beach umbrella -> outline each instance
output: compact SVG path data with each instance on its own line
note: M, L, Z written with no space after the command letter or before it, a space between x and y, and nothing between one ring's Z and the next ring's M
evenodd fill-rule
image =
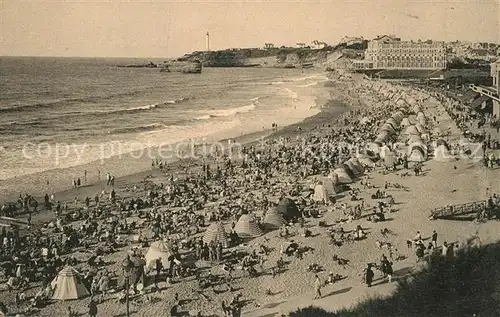
M229 242L227 233L222 222L214 222L207 228L202 238L204 243L208 244L213 243L217 245L218 243L222 243L223 247L228 247L228 242Z
M245 239L251 239L262 235L263 233L259 226L251 216L247 214L243 214L239 219L236 224L234 229L240 238Z

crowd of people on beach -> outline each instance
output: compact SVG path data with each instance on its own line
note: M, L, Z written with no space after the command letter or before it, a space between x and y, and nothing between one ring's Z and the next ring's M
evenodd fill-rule
M197 162L190 162L180 173L159 158L152 161L153 172L164 175L160 182L151 175L140 183L116 187L114 175L106 174L106 183L94 196L61 203L52 195L45 194L43 208L39 208L36 198L26 194L19 197L19 201L1 207L1 215L12 218L24 214L29 215L26 226L19 222L1 229L0 261L7 287L6 292L15 292L15 302L2 309L30 314L51 304L59 273L65 268L72 267L91 296L88 314L96 317L99 304L114 296L120 304L131 298L144 304L153 301L151 294L196 279L197 289L192 291L203 301L209 302L208 289L221 297L220 306L224 316L239 316L243 307L242 294L236 291L233 284L235 274L242 274L246 278L257 278L270 272L273 277L284 272L290 261L299 261L314 250L294 239L294 235L310 238L312 233L305 223L312 223L319 227L327 227L333 248L367 239L368 233L359 223L353 232L346 232L342 226L365 217L373 222L382 223L395 211L394 198L385 192L390 188L404 189L400 184L387 184L375 189L367 175L371 170L406 175L412 170L416 177L421 177L424 161L412 159L412 152L397 151L402 129L397 122L392 128L399 133L392 134L383 142L373 144L380 135L380 127L397 112L409 116L430 98L437 98L461 128L469 117L457 114L456 103L420 89L407 90L394 85L368 81L357 88L375 94L378 106L354 109L340 116L336 122L298 133L296 138L288 136L272 138L242 147L239 158L231 157L225 153ZM375 278L374 269L381 271L382 278L393 282L393 264L406 258L390 243L391 231L386 228L381 231L386 241L377 241L381 254L380 263L364 262L363 281L370 288ZM433 231L430 243L426 246L420 232L407 243L421 262L435 251L449 257L458 246L445 243L438 245L437 232ZM320 280L321 264L313 263L315 298L322 298L321 288L347 278L331 271L326 281ZM273 229L280 229L279 243L285 246L279 251L274 251L268 238L260 239L258 245L249 246L247 241ZM341 200L331 193L318 199L314 189L316 185L326 186L330 181L336 193L346 193L347 199ZM176 293L169 313L174 316L190 304ZM146 252L157 245L165 246L166 259L159 257L150 263ZM53 220L40 224L34 224L31 215L42 211L53 212ZM321 216L328 211L340 212L335 224L321 224ZM352 159L365 159L361 176L345 163ZM480 139L487 149L498 149L498 141L483 134ZM212 236L206 236L207 225L227 224ZM114 266L105 258L120 252L127 255ZM277 225L271 229L266 224L280 210L277 216ZM386 146L395 160L381 158ZM347 265L349 260L336 257L338 265ZM347 173L347 182L340 173L331 172L339 168ZM361 198L360 190L369 191L370 199ZM488 156L488 167L500 162ZM221 266L223 274L214 274L211 269ZM491 206L500 206L499 198L495 195ZM73 184L77 188L83 185L78 177ZM29 292L30 286L36 286L36 292ZM271 268L264 266L274 258ZM241 225L243 217L251 219ZM226 299L225 293L232 294L230 300ZM83 183L87 184L86 170Z

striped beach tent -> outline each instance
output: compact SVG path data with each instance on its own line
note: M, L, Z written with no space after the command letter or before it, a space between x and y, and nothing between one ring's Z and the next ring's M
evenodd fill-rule
M66 266L59 272L56 278L52 281L51 285L54 292L51 299L60 300L68 300L79 299L87 296L90 294L83 283L79 274L74 268L70 266Z
M385 124L381 126L380 130L379 130L380 132L387 131L389 135L394 135L396 134L396 130L393 128L391 124L389 124L385 123Z
M255 221L254 218L247 214L245 214L241 216L236 224L234 229L240 238L245 239L249 239L257 237L262 235L263 233L259 226Z
M394 130L398 129L399 125L399 124L395 119L391 117L392 118L389 118L386 122L386 124L390 124Z
M222 223L220 222L214 222L207 228L204 234L202 239L204 243L208 244L212 243L219 244L217 243L222 243L223 247L228 247L228 238L227 233Z
M278 210L273 208L267 212L263 222L264 228L268 230L272 230L277 229L283 226L286 222L282 215L280 214Z
M394 152L388 151L390 152L387 152L384 158L384 166L389 167L393 167L393 165L397 162L397 158Z

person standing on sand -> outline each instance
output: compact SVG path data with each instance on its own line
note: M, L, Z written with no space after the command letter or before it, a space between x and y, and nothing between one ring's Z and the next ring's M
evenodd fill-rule
M315 274L315 279L314 283L315 293L314 299L317 299L322 298L321 289L321 282L317 274Z
M365 282L369 288L370 287L373 286L371 285L373 281L374 274L371 268L372 268L372 265L370 264L368 264L366 269L365 276Z
M437 248L437 241L438 235L436 231L434 230L433 229L432 240L432 246L435 248Z
M91 300L88 306L89 310L88 313L89 317L96 317L98 312L97 305L97 303L93 300L95 299L91 299Z
M84 184L87 185L87 170L84 170Z

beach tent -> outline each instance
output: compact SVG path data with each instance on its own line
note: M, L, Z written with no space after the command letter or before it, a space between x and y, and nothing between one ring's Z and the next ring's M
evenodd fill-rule
M262 235L263 233L259 226L255 221L254 218L247 214L243 214L239 219L235 226L234 230L238 235L241 238L245 239L249 239L257 237Z
M329 201L329 196L326 189L323 185L324 184L317 184L314 188L314 193L312 199L317 202L328 203Z
M342 184L348 184L353 182L352 178L349 175L345 169L346 168L341 167L340 168L336 168L334 171L336 175L337 173L339 183Z
M349 164L348 166L345 162L338 167L343 168L351 179L354 180L356 177L355 173L353 172L349 166Z
M439 136L441 136L443 134L441 129L439 127L435 127L432 131L432 134Z
M411 125L410 121L408 117L406 117L402 120L401 125L403 127L407 127Z
M424 126L419 123L417 123L416 122L415 127L420 134L426 133L426 128L425 130Z
M393 165L397 162L397 158L395 154L395 153L389 151L385 156L383 160L386 167L393 167Z
M408 158L408 161L415 162L424 162L426 159L426 154L425 150L421 146L413 145L410 148L410 154Z
M81 278L78 273L74 268L70 266L66 266L61 270L51 284L53 291L52 299L59 300L68 300L79 299L89 295L90 294L82 282Z
M263 225L265 229L270 230L272 230L277 229L283 226L286 222L282 215L276 209L272 209L267 212L263 221Z
M365 167L375 167L375 164L367 155L363 154L359 154L358 153L357 158L361 165L362 165Z
M148 268L154 268L156 264L156 259L160 259L164 268L168 268L170 266L171 256L172 256L171 247L167 242L160 240L152 243L149 248L145 256L146 266Z
M285 197L278 203L277 210L283 217L286 221L289 221L295 218L303 217L302 216L302 214L293 200L289 198Z
M399 123L393 118L389 118L386 122L386 124L390 124L394 130L398 129L399 125Z
M416 142L420 143L424 142L423 141L420 135L410 135L408 139L407 144L411 144Z
M219 242L222 243L223 247L228 247L228 237L225 229L222 223L220 222L214 222L207 228L203 236L203 242L207 244L213 243L217 245Z
M412 135L420 135L419 131L417 129L414 125L411 125L407 127L405 134Z
M382 125L379 131L381 132L386 131L387 131L389 135L395 135L396 133L395 129L389 124L385 123L387 124Z
M383 160L386 154L391 152L388 146L385 145L380 148L379 156L380 156Z
M328 196L332 196L336 194L335 187L336 183L332 182L334 181L328 177L322 176L318 176L317 179L323 186L327 192ZM337 181L338 183L338 178Z
M448 144L445 140L441 139L439 139L435 141L435 147L441 146L442 145L446 147L448 149L449 149L449 145Z
M400 124L404 117L404 115L402 111L398 111L394 113L391 117L392 119L396 121L397 124Z
M424 142L425 143L429 142L430 140L430 135L428 133L424 133L422 134L421 134L420 138L421 136L421 138Z
M434 150L434 160L440 162L448 162L452 160L452 158L448 149L445 145L438 145Z
M335 186L339 183L338 176L335 172L334 173L333 171L329 173L327 178L331 181L333 186Z
M350 169L356 177L358 177L364 174L364 168L359 161L355 158L352 158L344 163L348 165Z

